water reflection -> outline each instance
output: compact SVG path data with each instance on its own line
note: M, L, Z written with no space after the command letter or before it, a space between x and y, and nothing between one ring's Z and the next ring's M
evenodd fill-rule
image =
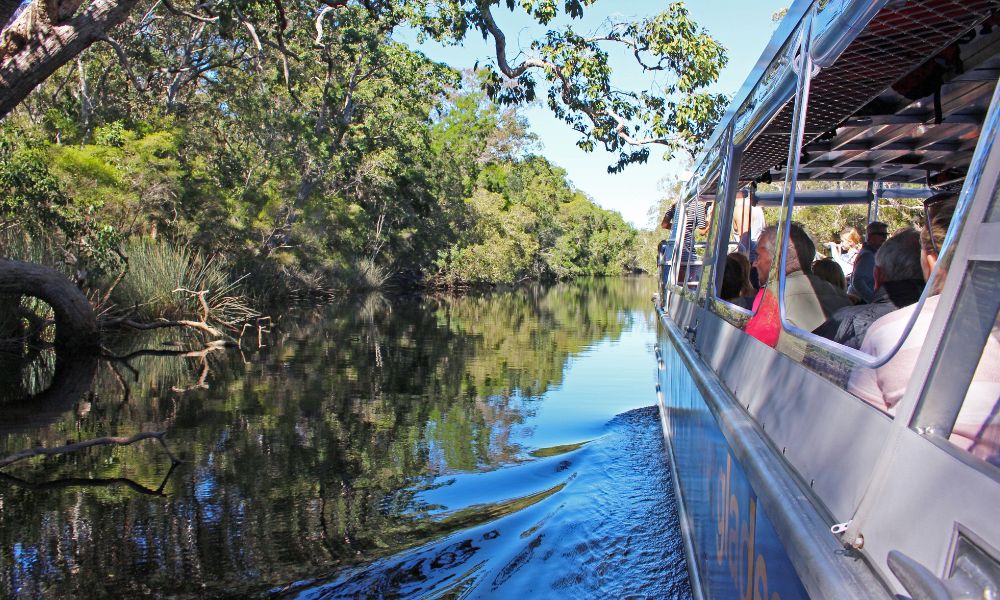
M649 332L649 283L635 279L592 281L473 297L388 299L377 296L283 315L260 350L203 350L171 333L115 341L111 350L117 359L73 366L75 385L58 386L64 373L57 363L48 389L62 390L56 400L0 401L0 457L38 445L56 446L100 436L163 430L183 463L174 466L155 444L102 448L13 465L0 478L0 594L83 596L141 593L192 595L237 595L287 591L323 595L415 585L410 593L466 588L488 574L492 585L511 586L541 552L552 552L538 523L586 517L604 475L616 468L606 441L583 445L617 411L604 396L611 390L636 390L634 407L652 403L648 374L637 384L630 379L558 400L574 386L564 379L572 364L604 344L610 357L644 360ZM666 489L655 416L647 415L638 430L649 432L642 473L660 473L639 482L662 521ZM589 531L591 535L616 537L620 532ZM35 387L45 385L47 377L34 374ZM576 551L578 563L588 560L588 551ZM566 558L560 569L579 569ZM610 346L631 335L630 345ZM581 539L584 550L595 540Z

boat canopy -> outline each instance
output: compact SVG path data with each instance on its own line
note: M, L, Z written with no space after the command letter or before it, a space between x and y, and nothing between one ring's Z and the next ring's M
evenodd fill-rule
M814 4L808 0L797 0L698 159L686 192L691 195L713 189L720 172L720 149L731 141L741 151L738 179L741 183L784 181L792 136L798 43L803 27L811 27L813 68L797 180L887 182L929 185L936 189L958 189L969 166L1000 70L1000 0L974 0L958 3L948 0L831 0ZM845 193L841 198L848 203L863 203L861 199ZM808 203L810 194L796 195L797 204Z

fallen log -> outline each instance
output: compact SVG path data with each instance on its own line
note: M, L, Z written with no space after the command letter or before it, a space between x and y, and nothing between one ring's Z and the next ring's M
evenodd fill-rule
M51 268L28 262L0 259L0 294L23 295L35 297L52 307L55 317L56 334L55 343L57 349L80 350L98 350L100 346L99 330L96 315L86 295L66 276Z

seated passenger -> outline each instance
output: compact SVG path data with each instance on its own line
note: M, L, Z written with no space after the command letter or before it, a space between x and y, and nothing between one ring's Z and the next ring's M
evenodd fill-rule
M875 256L874 277L875 294L871 304L845 307L836 312L830 319L813 332L818 335L852 348L859 349L866 332L873 322L888 313L916 302L923 291L924 279L920 256L920 235L914 228L907 228L896 233L881 246Z
M862 242L861 237L857 230L853 227L847 227L839 234L839 242L830 242L825 245L830 249L832 259L839 265L845 277L851 277L854 267L854 262L862 248Z
M785 273L785 296L784 300L787 322L794 327L810 332L821 325L836 311L851 304L845 292L814 275L811 271L811 260L815 255L815 244L802 227L792 222L790 226ZM777 282L773 278L756 296L753 306L755 313L746 326L746 332L772 347L776 347L780 337L781 327L777 297ZM766 280L775 256L776 226L768 226L762 233L758 243L758 257L754 264L762 280ZM799 257L807 257L801 264Z
M824 258L813 262L812 268L813 273L818 277L839 288L846 292L847 286L847 281L841 266L834 258Z
M866 239L864 244L855 259L848 293L866 302L872 302L874 295L874 255L887 238L888 226L884 223L875 221L869 224L866 229Z
M746 256L738 252L728 254L721 289L719 293L720 298L729 302L735 302L742 297L748 297L752 300L755 291L749 280L750 264ZM745 307L749 307L749 303Z
M1000 429L994 415L1000 395L1000 342L995 331L988 338L950 437L951 442L977 456L996 464L1000 461ZM889 414L894 414L898 403L904 395L926 338L944 285L944 271L937 278L934 287L918 313L913 328L895 355L882 366L874 369L858 368L853 371L848 386L848 391ZM894 348L918 306L913 304L882 316L870 326L859 349L873 356L881 356ZM936 263L953 214L955 195L943 194L928 200L928 205L943 198L944 204L930 220L930 226L920 232L922 270L925 278L929 278L931 271Z

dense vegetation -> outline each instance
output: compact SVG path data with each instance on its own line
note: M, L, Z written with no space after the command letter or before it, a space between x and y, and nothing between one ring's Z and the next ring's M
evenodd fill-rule
M638 267L638 234L616 214L601 209L573 187L562 170L532 152L532 138L517 111L548 83L547 105L576 132L582 149L602 147L612 153L610 172L647 158L646 143L659 143L670 151L697 146L718 115L725 98L705 91L725 62L724 50L690 20L682 4L670 4L662 15L639 22L609 24L607 34L585 39L568 27L551 31L531 45L531 58L509 63L505 39L492 14L497 2L325 2L325 6L269 1L201 3L187 8L169 2L105 1L129 12L122 24L79 52L16 103L32 73L66 57L46 57L21 37L44 36L63 3L23 2L0 36L0 116L0 221L4 229L0 257L39 260L62 270L111 307L144 307L149 314L196 306L196 282L209 276L227 291L271 299L382 287L388 283L458 286L625 273ZM459 73L397 41L396 31L457 45L473 30L496 41L496 58L476 73ZM656 89L636 94L612 87L607 46L625 47L646 68L661 74ZM561 7L549 2L506 3L543 27L559 16L580 17L589 3L572 0ZM91 6L64 24L80 32Z
M621 273L634 267L634 231L617 215L599 208L567 182L564 172L544 159L522 152L532 141L519 117L488 102L481 92L462 88L455 73L396 44L378 49L413 79L408 85L357 86L353 122L336 133L340 141L309 135L317 127L297 105L279 106L280 92L269 88L260 73L225 72L219 97L214 89L192 90L183 110L151 112L125 88L114 89L104 57L94 51L85 56L62 91L48 83L0 129L0 184L4 189L3 219L8 228L60 252L44 257L109 280L129 260L130 271L144 271L166 291L182 285L184 278L147 253L121 253L129 238L143 237L210 256L217 262L231 266L233 276L253 275L246 283L271 293L316 293L342 288L376 287L395 274L449 284L519 281L528 278ZM90 100L81 96L88 85L104 85ZM150 301L150 296L123 294L123 300ZM438 88L429 96L420 88L429 81ZM18 254L9 239L4 254ZM321 92L303 88L302 97Z

